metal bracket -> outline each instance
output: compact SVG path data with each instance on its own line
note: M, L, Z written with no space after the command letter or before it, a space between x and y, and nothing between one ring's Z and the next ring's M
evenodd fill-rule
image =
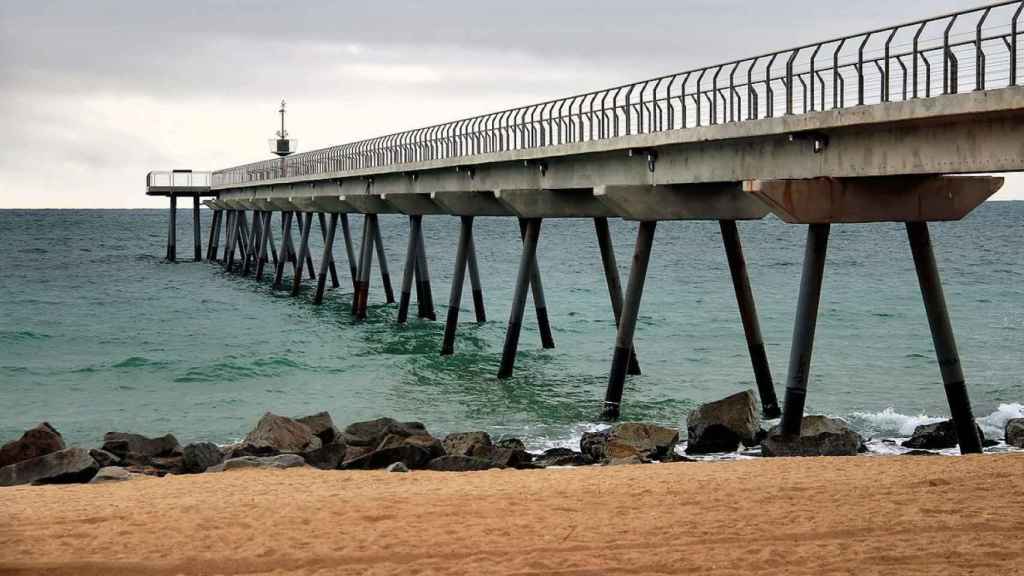
M470 179L474 179L475 175L475 167L459 166L455 167L456 172L460 173L464 172L468 174Z
M540 160L524 160L524 166L529 167L536 166L541 173L542 177L546 175L548 169L548 165L546 161Z
M808 132L791 133L789 136L789 142L797 142L808 141L812 142L812 150L815 155L823 152L828 148L829 142L829 137L826 133L812 131Z
M655 172L656 164L658 157L656 150L652 149L641 148L639 149L631 149L627 152L629 157L640 156L646 156L649 172L653 173Z

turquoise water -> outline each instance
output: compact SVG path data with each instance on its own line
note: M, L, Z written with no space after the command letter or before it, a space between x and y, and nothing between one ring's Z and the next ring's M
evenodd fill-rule
M525 438L534 446L569 443L597 423L615 332L591 221L548 221L543 224L539 256L557 348L543 351L529 308L514 379L496 380L518 257L518 227L513 219L478 218L475 228L489 321L476 325L467 288L454 358L439 357L442 322L416 321L397 327L395 305L385 305L379 277L375 274L368 321L356 323L350 316L351 289L346 266L339 266L343 288L329 292L323 306L311 305L312 283L298 299L270 291L269 283L228 274L210 263L163 263L166 210L0 211L0 442L42 420L50 421L74 443L94 445L107 430L176 434L183 441L202 439L224 442L241 437L266 409L291 416L327 409L339 424L384 415L424 421L434 434L476 428ZM906 436L916 423L948 414L904 230L899 224L833 226L810 382L808 411L846 417L866 435ZM754 385L717 224L677 222L659 224L636 340L643 375L627 381L623 418L682 426L686 412L696 405ZM990 432L1021 411L1024 398L1024 270L1020 241L1024 227L1024 202L987 203L962 222L932 225L933 238L976 414ZM771 219L739 225L778 393L782 398L805 229ZM427 217L425 231L439 319L444 318L457 233L456 218ZM408 222L401 216L380 217L396 290L400 282ZM611 223L623 279L627 276L636 224ZM191 213L183 210L178 217L179 258L191 256ZM361 221L353 220L356 239Z

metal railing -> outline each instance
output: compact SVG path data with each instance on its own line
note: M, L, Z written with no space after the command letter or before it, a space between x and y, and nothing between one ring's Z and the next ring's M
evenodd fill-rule
M152 171L146 174L146 184L147 188L207 188L211 187L212 176L211 172L198 172L182 170L174 170L170 171Z
M615 138L624 136L805 113L1018 85L1021 56L1018 48L1024 0L1012 0L889 27L592 92L298 154L287 158L266 160L214 172L214 185L242 184L291 176L302 176Z

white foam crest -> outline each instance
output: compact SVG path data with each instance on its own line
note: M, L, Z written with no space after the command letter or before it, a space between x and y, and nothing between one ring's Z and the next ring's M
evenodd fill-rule
M1003 438L1007 422L1012 419L1019 418L1024 418L1024 404L1018 403L1011 403L1007 404L1000 404L996 411L989 415L981 418L977 418L977 422L987 436L991 438Z
M915 428L920 425L941 422L945 418L929 416L924 414L912 415L907 415L896 412L893 407L888 407L882 411L875 413L855 412L851 414L851 419L857 428L862 428L870 435L883 435L887 434L902 437L908 437L913 434Z

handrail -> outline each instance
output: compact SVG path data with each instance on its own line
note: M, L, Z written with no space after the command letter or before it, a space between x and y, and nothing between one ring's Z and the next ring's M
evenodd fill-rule
M307 152L285 158L260 161L213 172L213 186L253 183L293 176L332 174L355 170L615 138L623 136L775 117L779 107L788 115L825 111L829 99L833 109L845 108L848 100L860 105L921 98L960 92L962 72L974 71L973 91L1018 85L1020 58L1018 49L1024 0L1007 0L1001 2L719 64L589 92ZM736 71L743 66L744 70L736 84ZM922 38L928 27L935 36ZM720 78L724 70L728 85Z

